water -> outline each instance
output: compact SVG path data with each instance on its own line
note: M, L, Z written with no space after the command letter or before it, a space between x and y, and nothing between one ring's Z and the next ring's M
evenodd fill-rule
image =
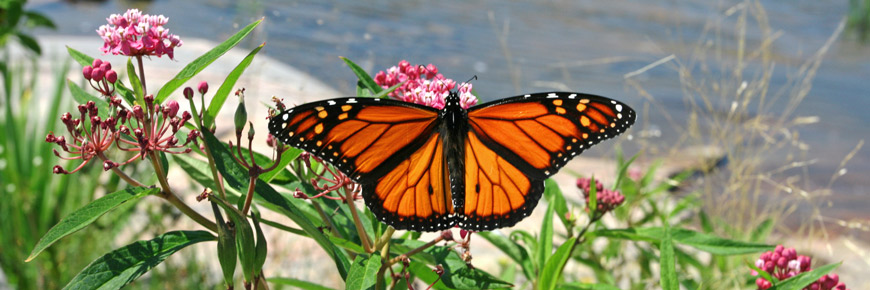
M223 40L243 26L263 16L267 19L244 46L252 47L266 40L265 53L311 74L349 95L353 92L354 77L337 56L349 57L370 71L381 70L405 59L413 63L435 63L446 77L463 81L477 74L475 90L485 101L522 93L555 89L580 91L614 97L641 109L645 99L625 83L624 75L672 53L685 57L709 21L722 18L722 13L739 1L720 2L706 1L587 1L537 1L533 3L514 1L440 1L436 3L417 1L344 1L328 4L319 1L290 3L274 0L238 3L228 0L179 1L76 3L31 1L29 8L45 13L57 22L59 29L53 33L97 36L94 31L110 13L122 13L127 7L136 7L150 14L164 14L170 18L169 29L180 36ZM801 139L810 146L809 156L818 162L809 168L810 187L825 186L843 158L859 141L870 136L870 114L865 113L870 104L870 47L842 38L834 44L817 73L810 94L797 110L797 116L819 116L822 121L802 128ZM771 28L783 32L773 45L777 65L772 88L778 88L788 81L801 63L825 43L847 11L847 1L764 1ZM870 150L864 148L849 162L847 174L834 184L833 209L826 214L838 218L867 217L870 164ZM636 77L680 124L688 115L676 72L665 65ZM653 110L648 117L650 124L662 129L662 136L650 141L667 143L677 136L665 118ZM722 30L723 38L734 38L734 26L726 23ZM760 39L759 33L750 28L746 35L750 42ZM724 22L733 23L735 17L731 16Z

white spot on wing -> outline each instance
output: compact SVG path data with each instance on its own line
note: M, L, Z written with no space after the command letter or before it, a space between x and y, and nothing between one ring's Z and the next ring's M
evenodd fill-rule
M289 119L289 115L288 114L284 114L282 118L285 122L286 121Z
M617 104L615 107L618 112L621 112L623 107L622 106L621 104Z
M351 98L347 100L347 103L356 103L358 102L354 99L356 98Z
M559 96L554 93L549 93L547 96L547 98L556 98Z
M337 103L335 101L331 100L329 100L328 103L330 105L334 105Z
M528 98L532 95L529 94L527 94L523 96L525 97L523 98Z
M578 95L576 94L572 94L568 96L569 99L573 99Z

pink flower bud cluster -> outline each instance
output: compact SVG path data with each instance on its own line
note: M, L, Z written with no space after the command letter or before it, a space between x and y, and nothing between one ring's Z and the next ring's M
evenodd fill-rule
M153 15L143 14L137 9L130 9L121 15L113 14L107 19L109 24L101 26L96 32L104 39L104 46L100 49L106 54L110 53L114 55L139 56L147 55L160 57L166 53L170 59L174 59L174 47L180 47L183 43L177 35L171 34L164 26L169 19L162 15Z
M114 84L118 79L118 75L112 68L111 64L107 61L103 61L95 58L91 66L85 66L82 71L83 77L89 82L92 87L104 96L108 97L114 95Z
M801 273L811 271L811 258L807 256L797 254L795 248L785 248L781 245L777 245L774 251L768 251L762 254L759 259L755 262L756 267L768 273L773 277L779 280L784 280L795 276ZM823 276L818 280L802 289L809 290L847 290L845 284L839 281L839 276L835 274L828 274ZM757 287L762 290L771 288L773 284L762 277L757 277L756 282ZM758 275L757 271L751 270L752 275Z
M401 60L399 64L388 69L387 72L381 71L376 74L374 78L376 83L385 89L396 85L401 84L398 88L389 94L391 98L408 102L426 105L434 108L441 109L445 106L445 98L449 95L450 91L456 88L456 81L449 79L438 73L437 67L432 64L426 66L420 65L411 65L407 60ZM472 85L469 83L462 83L458 89L461 106L467 109L477 103L477 98L471 94Z
M83 160L74 170L68 171L58 165L52 170L57 174L66 174L75 173L95 157L102 159L104 171L143 159L152 152L159 151L173 154L188 153L192 149L184 147L191 142L195 142L200 132L192 130L182 145L175 135L193 116L185 110L179 117L180 105L175 101L169 101L164 105L154 104L154 97L150 95L145 97L146 106L135 105L129 110L121 106L121 99L109 95L110 114L104 119L99 116L99 110L93 101L78 106L80 118L73 118L71 113L65 113L60 117L71 137L69 141L63 136L47 135L46 142L57 144L65 152L73 156L64 158L54 149L55 155L64 160ZM135 152L133 156L124 162L118 163L111 160L103 153L114 147L120 151Z
M625 201L625 197L618 191L603 188L602 184L596 180L595 183L597 206L596 211L603 214L612 210L620 205ZM587 204L589 204L589 194L592 186L592 180L588 178L579 178L577 181L577 187L582 191Z

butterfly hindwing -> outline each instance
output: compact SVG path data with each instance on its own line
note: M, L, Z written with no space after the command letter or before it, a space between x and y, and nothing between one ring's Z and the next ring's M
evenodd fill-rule
M620 102L604 97L586 94L562 92L553 92L518 96L489 103L470 109L468 113L469 129L480 137L481 141L532 179L541 180L554 174L572 158L591 146L624 132L635 121L635 113L631 108Z
M443 143L440 134L436 133L430 136L425 144L403 161L393 168L384 176L371 183L363 183L363 196L368 207L383 222L392 226L397 229L402 229L418 231L436 231L452 227L455 223L453 203L449 182Z
M269 131L278 139L287 144L307 151L330 163L357 182L370 182L384 174L387 170L402 161L426 142L438 123L438 111L429 107L391 100L367 98L341 98L308 103L286 110L270 119Z

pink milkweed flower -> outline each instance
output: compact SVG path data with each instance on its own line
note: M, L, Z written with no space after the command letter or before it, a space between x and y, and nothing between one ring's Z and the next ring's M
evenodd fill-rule
M781 245L777 245L774 251L769 251L762 254L755 262L755 266L778 280L784 280L795 276L801 273L811 271L811 258L803 255L797 255L795 248L786 248ZM847 290L844 282L839 281L839 276L836 274L827 274L802 289L821 290ZM771 288L773 284L762 277L756 278L756 285L759 289L763 290ZM752 270L751 275L759 275L756 271Z
M106 18L109 24L100 26L97 32L104 40L104 44L101 50L106 54L133 56L153 55L159 57L166 54L170 59L174 59L174 47L180 47L183 43L177 35L170 34L168 29L163 27L169 19L162 15L153 15L143 14L137 9L129 9L123 15L113 14Z
M377 73L374 78L375 82L383 88L386 89L401 83L399 87L389 94L391 98L407 102L420 104L439 109L443 108L445 104L445 98L449 95L451 90L456 89L456 82L439 74L436 66L432 64L426 66L420 65L412 65L405 60L401 60L398 65ZM473 86L469 83L461 83L457 91L460 96L461 106L466 109L477 103L477 98L471 92Z

